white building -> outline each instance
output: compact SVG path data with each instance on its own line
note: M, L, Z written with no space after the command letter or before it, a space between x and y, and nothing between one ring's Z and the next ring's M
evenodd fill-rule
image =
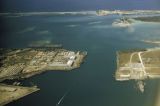
M72 66L73 62L73 60L69 60L67 63L68 66Z

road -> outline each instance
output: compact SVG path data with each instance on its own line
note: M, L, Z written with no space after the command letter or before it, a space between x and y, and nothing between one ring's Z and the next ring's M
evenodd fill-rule
M146 76L147 73L146 73L144 64L142 60L141 54L145 52L136 52L131 54L129 63L131 66L132 62L132 59L135 54L137 54L139 58L140 62L142 66L142 70ZM131 67L130 67L131 69L133 68Z
M142 70L146 76L146 74L145 67L141 57L141 54L144 52L138 52L138 56L141 64L142 66Z
M134 52L136 53L132 53L130 57L130 64L129 62L130 66L132 64L132 60L133 56L138 52Z

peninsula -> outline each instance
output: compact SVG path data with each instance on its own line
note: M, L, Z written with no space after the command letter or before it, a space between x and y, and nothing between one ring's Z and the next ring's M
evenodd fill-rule
M2 81L6 79L16 79L27 78L37 74L39 74L48 70L62 70L66 71L74 69L80 67L80 65L83 61L84 58L87 54L87 52L83 52L77 51L77 52L65 50L66 49L50 48L26 48L24 49L0 49L1 56L0 57L0 81Z
M139 17L133 18L136 20L146 22L158 22L159 24L160 20L160 16L151 16L149 17Z
M37 91L40 90L37 86L27 87L23 87L18 85L19 83L16 82L17 85L10 85L3 84L4 79L5 80L22 79L30 77L34 75L42 73L49 70L60 70L67 71L80 67L80 65L83 61L85 57L87 54L87 52L75 51L71 51L64 49L58 47L48 46L44 48L38 47L37 46L33 48L11 49L1 48L0 51L0 83L1 81L0 88L0 106L4 105L8 103L23 97L27 95Z
M12 85L0 84L0 106L5 105L11 102L23 97L39 90L39 88L35 87L37 86L29 87L16 86Z

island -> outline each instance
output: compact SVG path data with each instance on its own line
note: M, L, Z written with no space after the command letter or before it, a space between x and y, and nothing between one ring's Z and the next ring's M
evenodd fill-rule
M155 22L159 23L160 21L160 11L158 10L128 10L130 11L122 10L98 10L97 12L96 10L96 15L99 16L115 15L118 15L123 18L117 19L112 23L112 26L117 27L128 27L132 25L132 24L138 22L136 21L145 22Z
M121 51L117 52L117 69L115 75L116 80L118 81L122 81L133 80L140 81L140 82L146 79L160 78L160 48L152 48L148 49L141 49L129 50ZM138 82L140 85L140 89L142 92L144 91L142 86L143 84Z
M160 14L160 11L158 10L97 10L96 13L96 15L101 16L112 15L116 14L121 15L143 15L150 14L148 15L156 14Z
M116 19L112 24L113 27L130 27L133 22L134 24L134 20L129 18L123 17L119 19Z

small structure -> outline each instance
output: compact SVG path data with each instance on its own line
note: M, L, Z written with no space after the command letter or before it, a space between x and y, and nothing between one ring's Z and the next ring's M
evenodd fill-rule
M72 66L73 62L73 60L69 60L67 63L68 66Z

